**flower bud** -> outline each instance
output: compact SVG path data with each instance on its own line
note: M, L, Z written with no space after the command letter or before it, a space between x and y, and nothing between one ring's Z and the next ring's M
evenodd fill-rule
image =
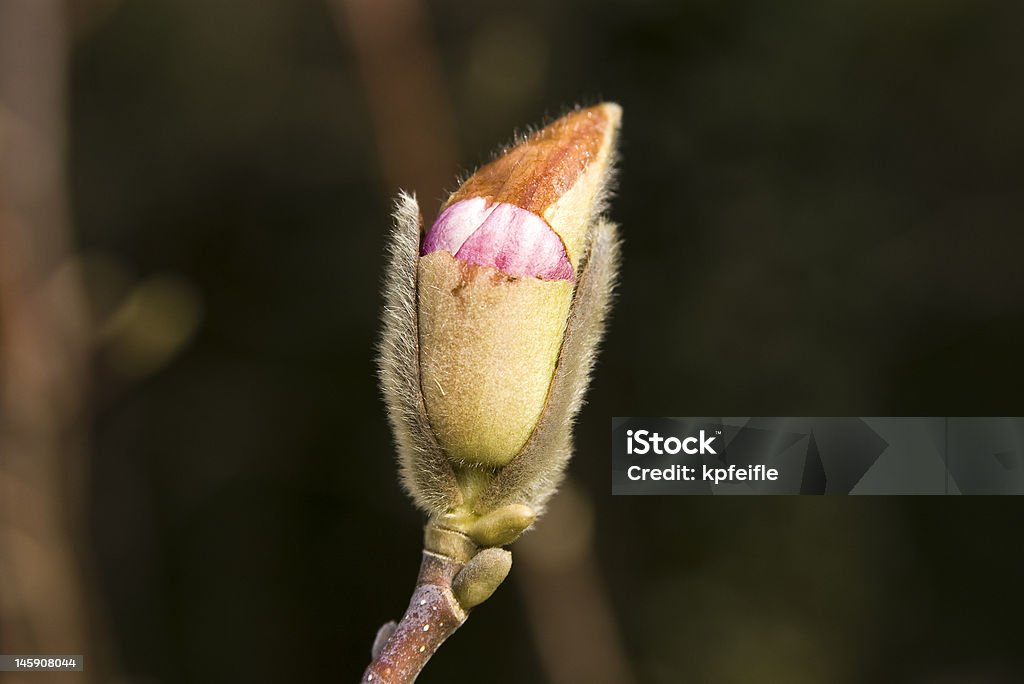
M442 447L455 462L503 467L518 454L535 428L543 410L560 351L574 291L576 272L584 255L598 197L608 175L620 110L616 105L608 104L574 112L543 129L476 172L449 198L424 241L418 270L420 359L421 383L428 417Z
M419 210L414 199L403 194L398 203L385 291L386 299L380 361L382 385L399 451L404 484L421 507L438 515L458 509L465 523L503 508L505 512L475 530L488 543L506 543L530 522L557 485L571 452L571 423L582 402L617 273L618 245L615 227L602 218L622 110L610 103L572 112L510 147L467 179L444 203L437 219L421 240Z
M468 610L487 600L508 575L512 565L512 556L507 550L499 548L488 548L475 555L456 576L452 584L452 591L462 608Z

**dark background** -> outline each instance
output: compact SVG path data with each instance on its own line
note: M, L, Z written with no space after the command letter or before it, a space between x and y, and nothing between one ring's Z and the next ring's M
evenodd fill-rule
M611 497L609 417L613 415L1021 415L1024 279L1021 275L1024 156L1024 5L970 0L847 2L435 2L123 1L76 25L70 54L68 175L72 219L92 314L106 331L91 361L88 537L119 670L128 682L357 681L378 625L402 614L417 570L422 519L398 487L392 444L375 378L374 351L391 199L400 185L417 192L428 219L462 172L485 160L497 145L575 104L614 100L624 107L619 190L610 210L625 239L620 297L577 435L571 473L593 543L581 558L616 625L609 636L636 682L1003 682L1024 678L1019 499ZM571 682L574 663L605 657L606 644L563 652L569 674L557 674L536 646L544 615L528 611L531 583L517 564L510 579L433 658L421 682ZM587 617L553 615L569 634Z

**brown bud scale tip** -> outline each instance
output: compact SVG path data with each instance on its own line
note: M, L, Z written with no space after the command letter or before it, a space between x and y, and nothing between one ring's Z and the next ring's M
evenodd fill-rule
M619 109L603 104L573 112L531 135L493 161L482 167L449 197L442 210L458 201L475 197L484 197L490 201L513 204L540 216L575 184L599 152L610 128L617 125Z

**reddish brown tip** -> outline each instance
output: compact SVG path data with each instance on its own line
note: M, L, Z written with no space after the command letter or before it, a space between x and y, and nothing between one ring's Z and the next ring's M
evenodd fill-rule
M621 108L612 102L571 112L531 135L524 141L514 146L497 159L483 166L449 197L442 210L458 201L481 196L490 202L510 203L540 216L574 185L600 151L607 137L615 133L621 117Z

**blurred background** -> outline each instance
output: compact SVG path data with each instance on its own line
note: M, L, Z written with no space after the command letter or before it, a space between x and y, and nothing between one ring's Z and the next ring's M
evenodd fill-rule
M1020 637L1024 599L1020 501L1012 498L611 498L608 432L614 415L1022 415L1024 140L1024 4L968 0L837 2L581 1L272 0L0 0L0 653L86 653L85 683L357 681L378 625L403 613L418 568L422 519L401 492L373 363L391 199L400 187L416 192L429 222L459 174L487 160L496 146L576 104L612 99L624 105L619 191L611 210L626 240L620 297L578 434L570 482L536 532L518 544L512 577L433 658L420 682L672 683L677 682L1010 682L1024 679Z

